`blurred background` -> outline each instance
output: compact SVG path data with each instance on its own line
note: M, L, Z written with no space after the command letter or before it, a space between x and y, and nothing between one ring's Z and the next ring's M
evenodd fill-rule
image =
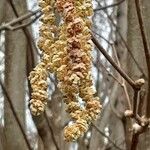
M28 107L31 91L30 85L28 79L29 74L40 60L41 52L37 46L39 34L38 30L40 25L39 18L42 15L39 9L37 0L0 0L0 150L86 150L130 150L128 149L150 150L150 133L147 125L141 132L135 133L134 129L142 126L136 119L124 116L126 110L132 110L134 94L134 90L109 62L96 46L93 49L92 55L93 57L92 70L93 80L97 93L100 98L103 107L102 112L97 121L93 122L88 131L85 135L75 142L69 143L65 142L63 136L63 128L69 123L69 117L65 111L65 105L62 100L62 96L57 86L57 81L54 74L50 74L48 82L50 83L48 88L49 98L48 104L44 114L38 117L32 116ZM126 74L134 80L142 78L145 80L145 84L138 94L137 114L143 118L150 116L150 108L147 107L148 103L147 93L150 93L148 86L149 77L144 50L143 41L140 30L135 4L136 0L93 0L94 15L92 16L93 26L92 31L94 36L115 62ZM150 43L150 0L142 0L140 4L144 23L144 28L147 38L148 46Z

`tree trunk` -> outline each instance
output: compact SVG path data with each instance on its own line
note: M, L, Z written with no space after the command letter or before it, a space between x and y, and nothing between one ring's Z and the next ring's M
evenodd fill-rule
M21 29L16 31L6 31L5 36L5 86L8 93L14 106L20 121L25 130L25 89L26 69L26 59L27 41L25 36ZM4 120L5 126L4 130L6 138L6 145L5 150L16 150L18 149L23 150L27 150L27 148L21 132L15 120L9 105L6 99L5 98L4 107ZM14 3L14 5L21 16L23 14L27 11L26 1L16 0L12 2ZM10 21L16 18L11 7L8 1L5 7L6 12L5 21Z
M1 0L0 3L0 24L3 22L5 14L4 11L5 13L4 9L5 11L5 6L4 8L6 1L5 0Z
M143 45L142 41L141 36L138 19L137 20L137 15L135 7L135 2L129 0L128 3L128 30L127 34L128 44L136 60L138 60L139 65L141 66L145 74L147 74L147 68ZM149 0L144 0L142 1L141 2L141 7L144 15L143 17L145 25L146 32L148 36L150 35L150 31L149 26L150 20L149 22L150 11L149 6L150 8ZM128 56L127 61L128 59L128 64L129 68L128 69L129 71L129 75L135 80L141 78L143 78L143 75L135 65L130 56ZM138 149L141 150L148 150L149 148L149 135L148 130L147 132L141 135L140 136L138 145ZM141 115L144 115L145 113L146 107L146 94L145 95L145 99L141 99L144 104L143 108L140 110L142 110ZM147 94L148 87L147 89L147 81L145 78L146 82L146 83L142 90L142 91L146 91ZM133 96L131 93L130 87L129 89L129 93L132 98ZM150 39L149 36L148 39Z

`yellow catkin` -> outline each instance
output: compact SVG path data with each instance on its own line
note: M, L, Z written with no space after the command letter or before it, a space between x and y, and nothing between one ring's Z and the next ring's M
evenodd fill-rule
M95 92L93 85L91 73L91 64L92 60L91 53L92 49L90 29L91 27L91 22L89 18L93 13L92 4L92 0L56 0L56 2L51 0L40 0L39 5L42 9L43 15L41 19L42 25L40 28L40 38L38 44L44 55L41 62L31 73L29 78L31 82L31 86L33 90L30 108L33 114L38 115L43 112L45 107L48 96L47 95L47 83L46 81L49 71L55 73L57 77L58 81L58 85L63 95L63 99L67 106L66 110L70 115L72 119L73 123L65 127L64 132L64 136L66 141L72 141L76 140L80 137L87 131L89 126L92 121L96 119L101 110L101 106L99 100L99 98L94 96ZM52 10L56 8L62 20L58 30L56 27L55 24L55 16ZM80 99L84 102L81 106ZM57 34L57 41L55 37L59 30L59 34ZM56 6L52 7L54 3Z
M77 1L71 0L57 0L56 4L58 12L60 13L63 19L63 23L62 25L64 29L62 33L63 38L64 36L66 40L66 47L63 48L67 51L67 61L62 64L62 68L65 68L65 74L59 81L59 86L64 96L64 101L67 105L67 111L70 115L74 121L72 125L67 126L64 131L65 141L73 141L80 137L86 132L91 121L96 119L100 111L101 107L98 97L94 97L95 92L93 88L91 73L91 64L92 60L91 53L92 48L91 41L90 26L91 24L89 18L87 17L92 15L92 6L91 1L81 0ZM82 109L78 99L81 98L86 103Z
M39 2L39 6L41 7L43 15L42 16L40 20L41 20L42 24L40 28L40 37L38 42L38 46L42 52L42 56L43 54L41 61L34 69L30 74L29 78L31 85L32 90L30 104L30 108L33 115L40 115L44 110L47 103L48 96L47 91L47 84L48 72L51 71L50 62L53 53L52 50L53 49L55 42L54 33L56 32L55 19L54 12L53 14L53 9L52 5L54 4L54 1L50 0L40 0Z

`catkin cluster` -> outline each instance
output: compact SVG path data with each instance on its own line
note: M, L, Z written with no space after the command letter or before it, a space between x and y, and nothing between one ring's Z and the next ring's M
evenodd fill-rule
M42 50L47 59L46 60L43 58L41 62L34 70L30 75L31 85L33 89L31 104L31 110L34 114L38 114L43 111L44 107L46 103L47 95L46 89L47 89L46 79L49 71L53 72L56 74L58 81L58 85L63 95L63 99L67 106L66 110L70 115L72 119L73 123L64 128L64 136L66 141L73 141L77 139L81 136L87 131L89 126L92 121L96 119L101 109L99 98L94 96L95 92L96 92L93 87L91 72L91 64L92 60L91 53L92 47L90 30L91 26L91 22L89 18L93 14L92 4L92 0L56 0L55 7L60 15L62 20L59 26L59 33L56 41L55 36L56 29L54 15L51 11L49 13L48 10L52 10L50 3L50 0L43 0L40 4L42 8L44 15L41 20L43 23L40 30L40 39L38 44L40 49ZM45 97L41 99L41 91L45 92ZM38 97L34 97L34 93L37 93ZM39 85L40 82L45 83L40 86ZM38 72L41 75L37 76ZM53 30L50 29L54 26ZM41 63L42 65L43 68L41 69ZM37 80L33 79L36 77ZM43 72L40 70L45 70Z

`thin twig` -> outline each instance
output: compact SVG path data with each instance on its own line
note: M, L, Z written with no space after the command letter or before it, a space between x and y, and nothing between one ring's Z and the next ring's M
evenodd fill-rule
M122 148L118 147L119 146L115 144L115 142L110 139L109 136L108 136L103 132L93 123L92 122L92 126L103 136L108 139L108 140L113 146L119 150L124 150Z
M99 51L100 49L101 52L111 64L120 74L131 86L133 89L137 88L134 81L118 66L111 57L106 51L99 43L97 39L93 36L95 35L92 35L92 40L94 44L95 44Z
M107 74L108 76L112 77L115 81L119 83L120 86L122 86L122 84L112 73L108 71L106 67L102 64L103 63L99 61L97 64L93 63L95 65L93 66L99 65L101 66L99 67L99 66L97 68L100 72L100 67L101 67L102 67Z
M137 60L135 58L131 51L131 50L128 45L127 43L120 32L120 31L117 25L116 25L111 17L105 9L103 9L103 11L111 22L114 27L115 27L117 32L125 46L128 52L133 60L137 66L139 70L143 75L145 79L147 79L147 75L143 72L143 70L140 65L139 65ZM99 4L100 6L102 5L100 4Z
M138 143L139 137L139 135L143 133L147 130L148 126L148 124L144 125L146 126L141 127L141 130L139 132L135 133L133 133L132 139L131 146L130 150L137 150Z
M111 47L112 45L112 43L110 42L104 37L93 30L92 29L92 33L96 34L98 36L108 43Z
M23 127L18 116L14 106L9 96L7 91L6 90L6 89L2 83L1 78L0 81L0 85L2 89L5 96L6 96L6 100L7 100L9 104L13 114L19 127L21 131L25 141L29 150L32 150L32 148L30 144L29 140L28 140Z
M123 3L125 0L121 0L118 2L114 3L110 5L99 8L94 9L94 12L106 9L117 6Z
M35 17L35 18L26 23L19 25L15 27L12 27L11 31L12 30L16 30L26 27L30 25L36 21L37 21L37 20L42 14L40 12L40 14Z
M129 97L129 96L125 82L125 81L121 76L122 82L122 84L123 90L125 94L128 104L130 111L132 109L131 105L131 101ZM112 45L112 49L114 53L118 66L121 67L121 66L117 53L115 48L114 45Z
M37 53L38 55L39 53L34 41L30 32L25 26L23 29L22 27L23 33L24 33L29 44L30 49L27 50L31 51L30 50L32 51L30 52L33 59L33 56L34 58L33 53L34 49ZM7 0L7 1L10 5L11 6L14 13L17 18L20 18L15 5L14 4L12 0ZM33 10L33 14L35 11L35 14L37 10L37 14L39 10L39 12L42 10L38 9L34 11ZM22 21L17 22L20 24L22 24Z
M1 26L0 27L0 31L5 30L12 30L12 26L19 23L20 22L21 22L35 15L40 12L40 9L36 9L38 10L31 12L31 11L24 15L22 15L22 16L15 19L7 23L6 23Z

